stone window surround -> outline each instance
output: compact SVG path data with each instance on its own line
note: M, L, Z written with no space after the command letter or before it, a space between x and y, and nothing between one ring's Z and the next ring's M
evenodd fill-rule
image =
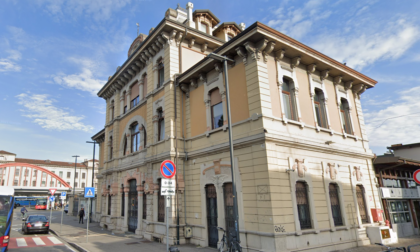
M289 169L289 177L291 189L291 195L294 214L294 218L296 233L299 236L303 234L303 232L314 231L318 234L320 231L318 224L313 196L312 194L313 190L313 186L311 170L308 164L309 163L307 158L304 158L303 164L307 167L307 171L304 172L304 177L298 177L298 171L293 170L293 166L297 163L295 161L297 158L288 157ZM300 225L297 206L296 193L296 182L305 182L307 185L308 196L310 211L310 215L312 223L312 229L307 229L301 230Z
M326 199L331 231L337 231L337 228L344 227L348 230L352 227L347 217L346 212L347 209L344 202L343 188L342 183L346 178L341 175L344 173L339 171L339 165L325 162L321 162L323 175L323 179ZM329 192L329 187L330 183L337 185L339 194L338 198L339 198L340 209L343 222L343 226L336 227L334 223L334 219L333 219L330 199ZM332 179L333 176L335 176L335 179Z
M162 83L161 88L168 80L168 76L165 75L165 71L164 56L164 50L160 50L153 58L154 60L156 57L155 66L154 64L152 68L153 72L153 89L158 89L158 85L159 79L158 75L159 73L159 64L161 61L164 65L164 79ZM153 61L151 60L150 60L151 62Z
M219 160L202 164L200 165L200 186L201 208L201 227L204 228L204 231L208 230L207 221L207 217L206 196L205 189L206 185L214 184L216 190L217 200L218 226L226 229L224 195L223 187L224 183L231 183L232 181L230 166L230 161L224 161ZM238 166L238 158L234 157L234 172L236 189L237 193L238 213L239 217L238 222L240 229L245 229L244 215L243 208L242 183L240 173ZM204 241L203 242L202 246L208 246L208 235L202 235ZM216 174L215 165L216 161L220 163L220 174ZM241 232L241 236L240 239L242 244L247 244L245 235ZM223 232L219 230L219 237L222 237ZM228 171L222 174L222 169L228 169Z
M125 86L124 88L120 90L120 115L124 115L124 101L126 100L127 111L126 113L132 109L134 109L130 107L131 99L131 88L135 85L137 84L139 89L139 96L140 100L139 104L141 104L141 101L146 98L146 94L143 94L144 77L147 73L147 68L143 68L137 75L136 73L136 78L131 79Z
M144 144L145 130L147 134L147 126L146 122L142 116L138 115L131 117L130 119L127 123L123 131L124 132L120 140L119 157L125 156L131 153L131 127L134 123L138 123L139 125L140 137L141 140L138 152L143 150L146 146L144 146ZM127 153L123 154L124 150L125 138L127 142Z
M335 91L336 93L337 101L336 99L337 104L337 108L340 120L340 122L342 133L344 138L350 137L354 138L357 142L357 138L354 134L354 129L355 129L353 120L351 112L353 108L350 97L349 92L351 92L351 88L347 88L346 85L342 85L341 76L339 76L334 78L334 83L333 81ZM340 112L341 98L345 99L347 102L349 106L349 116L350 124L353 134L347 134L344 129L342 122L343 119ZM343 90L340 90L341 87L343 87Z
M168 133L166 129L168 125L169 121L165 121L165 139L158 141L158 137L159 131L158 126L158 110L162 109L163 118L165 118L165 101L164 97L161 97L161 98L154 102L153 105L153 128L154 132L153 133L153 143L156 143L164 141L169 139L170 138Z
M111 148L112 148L111 144L113 145L114 144L113 142L114 142L113 135L113 130L109 131L109 133L107 146L108 146L107 150L108 148L108 153L107 158L108 156L108 161L112 160L111 157ZM114 159L114 155L112 155L112 156ZM112 140L112 143L111 141L111 137L113 141Z

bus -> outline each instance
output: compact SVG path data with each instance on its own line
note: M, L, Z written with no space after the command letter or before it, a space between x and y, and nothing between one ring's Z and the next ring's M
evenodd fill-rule
M38 199L45 199L48 197L46 196L15 196L15 205L16 207L25 206L36 206L36 203Z
M48 197L39 197L36 201L35 209L38 210L45 210L47 209Z
M9 242L11 227L13 218L14 200L14 191L13 187L1 186L0 189L0 246L1 252L7 251L8 246Z

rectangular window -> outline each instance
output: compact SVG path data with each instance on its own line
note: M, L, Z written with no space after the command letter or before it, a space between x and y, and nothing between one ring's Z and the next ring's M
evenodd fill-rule
M318 126L323 128L327 128L327 124L325 107L324 102L324 95L322 91L318 89L315 90L314 98L314 102L315 112L317 119Z
M67 183L70 187L71 183L68 181L67 182Z
M131 103L131 108L135 107L136 106L139 104L139 96L138 96L132 100Z
M54 187L54 181L50 181L50 187Z
M15 176L19 176L20 172L20 168L16 168L15 171Z
M27 180L24 180L23 186L27 186L28 182Z
M143 211L142 215L143 219L146 219L147 217L147 195L144 191L143 193Z
M41 184L42 187L45 187L46 185L46 181L42 181Z
M282 91L283 105L284 109L285 117L291 120L297 120L296 109L294 97L292 91L292 85L288 79L284 78L283 77Z
M122 185L122 191L121 198L122 196L121 201L121 216L124 216L125 208L125 195L124 188Z
M26 169L25 172L25 176L29 176L29 169Z
M67 172L67 178L71 178L71 172Z
M112 203L111 205L111 199L112 199L110 194L108 194L108 215L111 215L111 207Z
M111 120L115 119L114 118L114 106L112 106L111 109Z
M14 186L18 186L18 180L14 180Z
M158 83L157 88L161 87L163 85L164 79L164 66L163 62L160 62L158 66Z
M75 173L75 178L78 178L78 172Z
M82 182L82 188L85 188L85 182Z
M82 179L85 179L86 175L86 173L82 173Z
M61 170L59 173L59 177L62 178L63 178L63 172Z
M224 122L223 113L223 109L222 98L220 94L219 89L215 89L211 91L210 96L211 115L212 121L212 128L215 129L223 126Z
M159 110L158 111L158 141L164 140L165 136L165 123L162 109L161 109Z
M332 214L335 226L342 226L343 224L343 222L341 212L339 197L338 186L335 184L330 183L329 186L329 193L331 206Z
M306 183L302 182L297 182L296 185L296 193L297 207L300 224L301 229L308 229L312 228L310 213L309 202L308 200L307 189Z
M110 159L114 158L113 157L113 138L111 135L110 140ZM77 175L77 173L75 174ZM77 178L77 176L75 177Z
M35 187L36 187L36 181L32 181L32 186Z
M344 131L348 134L353 134L352 132L350 118L350 114L348 102L344 99L341 99L340 110L341 118Z
M37 170L33 170L33 177L36 177L37 175Z
M199 30L205 33L207 33L207 25L204 23L200 23L199 28Z
M47 173L46 172L42 172L42 178L46 178L47 177Z
M127 105L125 105L124 108L124 113L123 111L124 115L127 111Z

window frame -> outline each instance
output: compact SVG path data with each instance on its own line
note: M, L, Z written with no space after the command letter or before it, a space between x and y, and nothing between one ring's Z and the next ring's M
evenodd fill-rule
M293 89L294 89L294 85L293 81L285 77L283 77L282 92L283 99L283 103L282 105L284 108L285 117L289 120L298 121L297 108L295 97ZM288 99L289 107L285 106L287 101L286 102L285 95L289 98ZM285 86L286 84L289 90L285 90ZM286 115L290 114L290 118ZM287 108L291 109L287 111L286 110Z
M137 121L130 126L131 140L131 153L132 153L136 152L140 150L141 141L140 130L140 125ZM136 148L132 148L134 147L134 143ZM133 131L136 129L137 129L137 131Z
M223 103L222 101L218 103L211 106L210 109L211 113L212 129L217 129L223 127L223 124L221 126L217 125L219 127L214 127L216 126L214 120L215 120L214 113L214 108L219 105L221 105L222 111L222 120L223 118ZM221 121L223 122L223 120Z
M158 120L158 142L164 140L165 136L165 122L162 108L160 108L157 110ZM162 133L162 128L163 130L163 136Z
M316 88L314 94L314 102L315 114L317 121L317 125L322 128L327 128L328 126L327 118L326 114L326 110L325 106L324 101L325 98L321 97L321 95L324 96L324 92L321 90ZM317 102L316 98L317 96L318 100Z
M296 199L297 211L300 228L301 230L312 229L313 227L312 218L312 214L310 208L310 203L307 183L304 181L296 181L295 188L296 192L295 193ZM299 204L302 200L306 201L306 204ZM301 197L302 192L306 193ZM304 214L305 216L302 215Z
M199 31L206 33L208 33L208 28L209 28L208 24L204 23L205 22L200 22ZM205 27L205 31L202 30L203 27Z
M328 187L330 203L332 218L333 216L334 226L343 226L344 224L342 211L340 201L340 192L338 184L334 183L329 183ZM333 187L333 191L331 190L332 188L330 187Z
M347 99L341 97L340 108L341 121L344 133L348 134L349 135L353 135L354 133L352 128L350 111L349 106ZM344 106L347 105L347 107Z
M157 66L158 75L158 79L157 88L159 88L163 86L164 78L164 65L163 60L162 60L158 62L158 68Z

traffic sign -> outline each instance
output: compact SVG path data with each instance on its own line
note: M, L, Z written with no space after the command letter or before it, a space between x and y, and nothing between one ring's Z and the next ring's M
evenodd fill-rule
M166 160L162 162L161 167L161 173L163 177L169 179L175 176L176 172L176 168L174 163L173 162L169 160Z
M53 195L54 195L57 190L56 188L50 188L49 190L52 196Z
M61 196L64 197L66 197L66 192L61 192Z
M170 179L161 179L161 187L166 188L175 188L176 182L176 180Z
M95 188L93 187L85 187L85 191L84 196L86 198L94 198L95 196Z
M50 196L49 199L52 203L53 202L55 201L55 196Z
M413 177L416 183L419 184L420 184L420 169L419 169L415 171L413 175Z
M161 188L161 195L170 196L174 196L175 194L175 189L171 188Z

